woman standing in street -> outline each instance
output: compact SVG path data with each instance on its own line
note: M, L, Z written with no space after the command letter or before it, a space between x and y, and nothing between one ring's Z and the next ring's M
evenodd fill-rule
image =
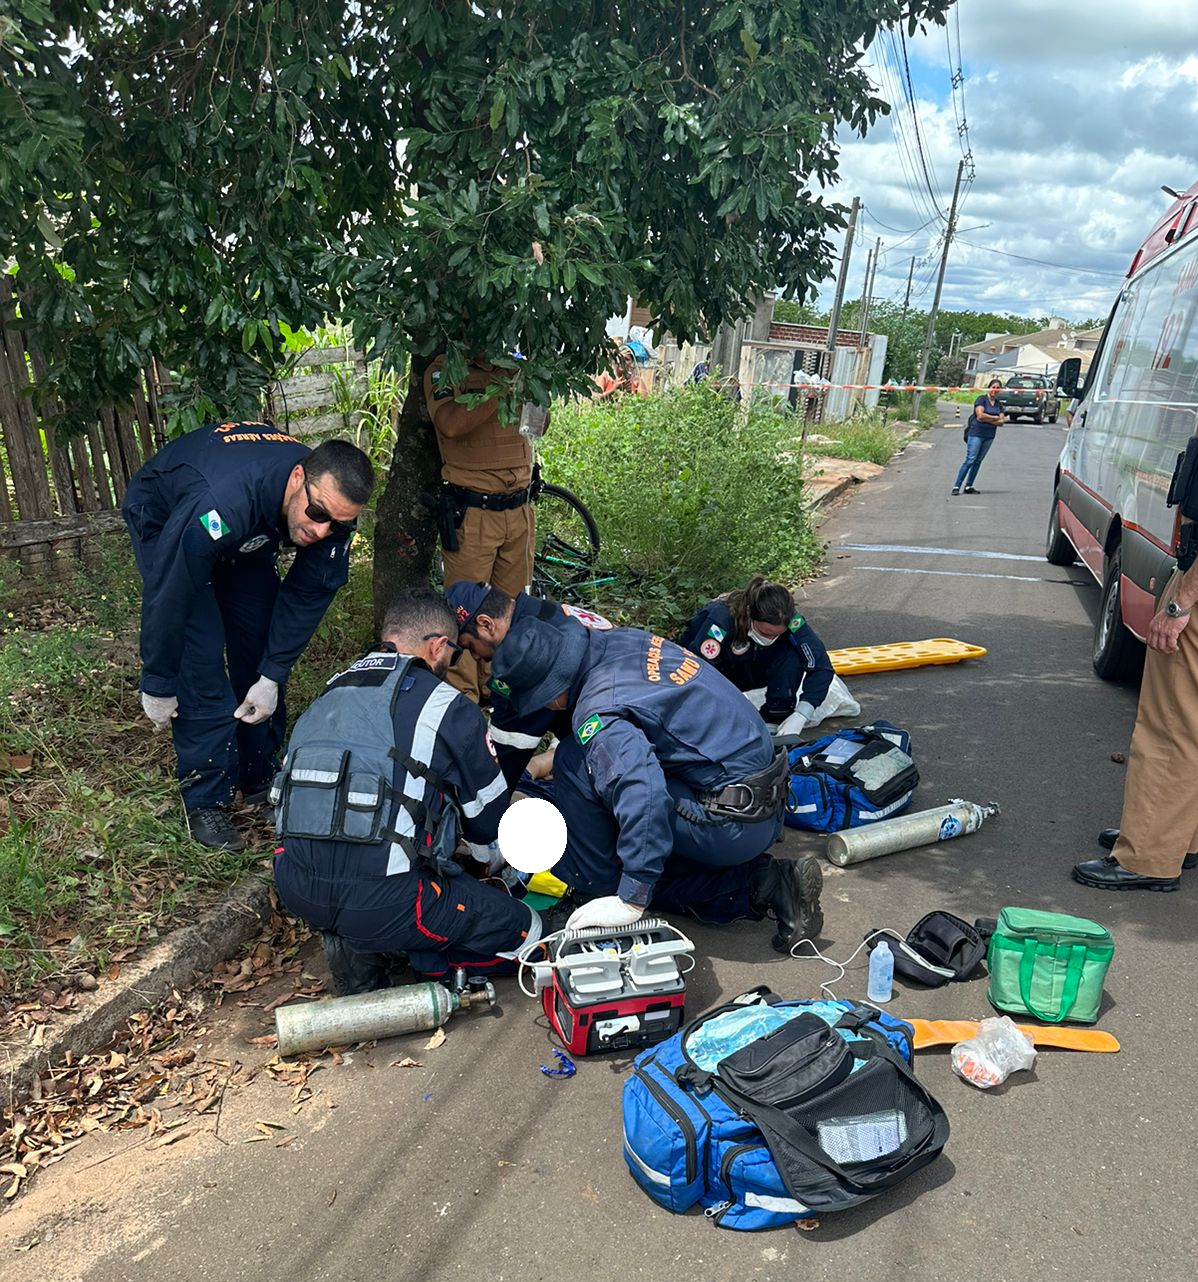
M997 396L1002 384L996 377L990 381L986 395L977 397L965 433L966 455L957 475L952 491L953 496L961 493L962 485L966 494L979 493L973 486L980 467L994 440L998 427L1007 421L997 400Z

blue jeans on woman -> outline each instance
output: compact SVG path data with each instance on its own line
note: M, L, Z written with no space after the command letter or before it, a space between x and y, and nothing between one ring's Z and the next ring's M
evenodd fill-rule
M967 487L972 487L975 481L981 465L995 438L970 435L966 441L967 448L965 459L957 475L954 488L959 489L963 484Z

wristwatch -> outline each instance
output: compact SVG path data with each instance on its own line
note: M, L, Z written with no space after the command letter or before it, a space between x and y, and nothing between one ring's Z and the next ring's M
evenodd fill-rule
M1190 608L1183 608L1174 600L1169 600L1165 606L1165 612L1168 617L1173 618L1179 618L1190 614Z

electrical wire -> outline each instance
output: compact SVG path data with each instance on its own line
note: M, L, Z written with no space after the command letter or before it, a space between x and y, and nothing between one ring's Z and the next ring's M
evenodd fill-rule
M899 173L915 210L931 221L944 221L944 215L929 198L919 179L914 149L907 137L906 112L906 97L901 85L901 79L896 70L898 58L891 32L883 30L873 45L875 56L874 68L879 78L879 87L886 98L895 108L889 119L891 139L899 161Z
M868 205L862 205L862 212L867 214L874 223L888 231L899 234L907 233L913 235L923 230L937 220L931 217L914 229L904 229L891 226L873 214Z
M899 32L904 74L908 101L911 111L913 125L923 177L929 193L935 205L943 204L943 197L934 184L928 168L912 83L909 64L906 31L900 26Z
M977 249L1026 262L1057 269L1063 271L1077 272L1118 279L1123 279L1126 273L1105 271L1077 266L1055 263L1009 252L994 247L982 245L957 236L959 242Z

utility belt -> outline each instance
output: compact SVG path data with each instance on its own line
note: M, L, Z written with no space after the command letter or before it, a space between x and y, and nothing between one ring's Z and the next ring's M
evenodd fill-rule
M699 801L712 816L745 822L753 822L780 818L789 794L789 765L787 752L783 749L776 752L770 765L758 772L715 792L699 795Z
M487 493L471 490L449 482L443 482L439 491L433 496L426 495L424 500L433 512L443 549L452 552L459 550L457 531L463 522L466 510L472 508L498 512L518 509L538 497L542 484L538 465L534 468L530 485L517 491L500 493Z
M1198 523L1192 521L1182 525L1179 533L1177 554L1176 559L1178 568L1184 572L1189 570L1198 557Z

